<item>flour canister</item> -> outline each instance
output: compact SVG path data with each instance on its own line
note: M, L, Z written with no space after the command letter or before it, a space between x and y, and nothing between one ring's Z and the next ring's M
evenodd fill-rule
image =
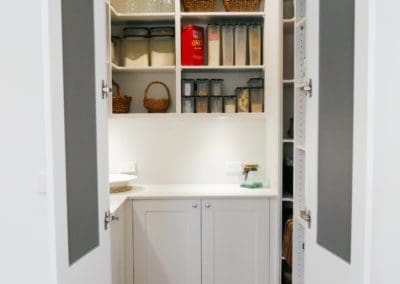
M204 65L204 28L197 26L188 24L190 25L184 25L182 29L182 39L181 50L182 55L181 60L182 65Z
M144 28L124 28L124 38L123 42L124 54L123 62L126 67L149 67L149 33L148 29Z
M151 66L175 66L175 35L173 27L161 27L159 28L152 28L150 32L151 38L150 42L151 52Z

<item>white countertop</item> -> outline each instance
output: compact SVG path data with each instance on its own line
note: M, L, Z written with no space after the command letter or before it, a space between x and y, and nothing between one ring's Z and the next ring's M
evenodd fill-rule
M151 199L196 199L219 198L260 198L271 199L277 197L278 193L276 189L267 188L255 189L251 189L241 188L240 185L234 184L170 184L168 185L140 185L134 186L132 190L127 192L112 194L110 196L110 210L112 214L128 199L142 200Z

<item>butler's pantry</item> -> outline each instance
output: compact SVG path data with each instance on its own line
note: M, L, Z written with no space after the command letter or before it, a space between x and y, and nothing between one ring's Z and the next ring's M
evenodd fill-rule
M315 168L314 154L318 146L314 133L323 133L324 139L333 133L329 109L340 109L343 118L351 110L329 101L333 95L320 102L320 111L329 117L312 117L319 112L315 102L318 93L312 89L319 83L312 67L319 61L309 51L318 44L308 39L319 34L309 28L319 14L315 10L309 11L307 0L118 0L78 1L63 0L62 4L64 93L65 116L68 242L68 259L72 275L85 274L85 267L96 267L91 273L111 278L114 284L303 284L307 271L307 244L316 244L313 231L318 221L318 242L342 262L349 261L349 228L346 222L333 224L326 213L337 209L335 201L343 205L336 216L347 220L351 207L346 205L348 191L339 192L337 198L323 198L319 201L319 220L311 216L316 210L313 203L306 203L315 196L307 188L307 174ZM322 160L326 150L338 146L345 157L349 157L347 138L351 136L352 121L347 121L342 141L320 139L319 151ZM341 72L353 78L345 63L340 70L320 67L320 88L329 89L328 72ZM339 12L347 11L340 20L349 27L349 36L353 28L352 6L344 7L343 1L339 1ZM340 179L345 183L349 173L345 159L338 155L334 162L344 164ZM331 48L353 48L343 43L341 36L332 35ZM334 13L324 15L326 30L338 20ZM345 98L352 87L350 81L342 80L342 93ZM329 48L321 45L320 57L329 56ZM320 185L331 178L326 168L327 175L320 177ZM349 62L348 51L343 50L342 62ZM111 265L109 270L103 268L109 261ZM80 95L94 93L96 97ZM339 101L342 94L334 94Z

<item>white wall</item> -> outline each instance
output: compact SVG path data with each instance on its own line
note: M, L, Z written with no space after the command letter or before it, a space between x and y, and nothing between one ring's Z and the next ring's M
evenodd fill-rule
M2 38L0 48L0 83L1 87L0 122L1 137L0 142L0 179L1 183L0 214L1 218L0 245L0 283L38 283L42 284L50 283L49 264L50 260L48 244L49 240L47 204L46 193L38 193L45 190L46 178L44 174L46 170L44 103L44 85L42 43L42 22L41 1L21 0L23 1L2 1L1 7L2 15L0 19L0 33Z
M373 18L374 22L374 72L373 76L374 82L373 88L374 96L373 113L369 113L374 121L368 126L374 129L373 144L373 197L370 210L372 218L370 225L372 236L370 263L368 271L371 284L390 283L399 283L399 266L400 244L399 240L400 232L400 216L399 212L400 200L400 181L399 177L400 169L400 153L399 142L400 136L398 128L400 124L400 117L399 113L400 107L399 81L400 73L400 45L398 14L400 10L400 2L395 0L374 0Z
M259 163L265 170L265 120L261 118L252 119L238 118L221 119L216 117L204 118L170 118L110 119L109 124L110 166L113 170L125 161L136 161L139 176L137 183L222 183L238 183L238 177L225 174L225 165L226 161L254 162Z

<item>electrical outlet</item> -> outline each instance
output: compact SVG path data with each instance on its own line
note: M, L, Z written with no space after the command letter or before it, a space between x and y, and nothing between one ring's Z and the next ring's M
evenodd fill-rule
M225 173L228 175L237 175L241 174L243 169L243 165L242 162L236 161L229 161L225 163Z

